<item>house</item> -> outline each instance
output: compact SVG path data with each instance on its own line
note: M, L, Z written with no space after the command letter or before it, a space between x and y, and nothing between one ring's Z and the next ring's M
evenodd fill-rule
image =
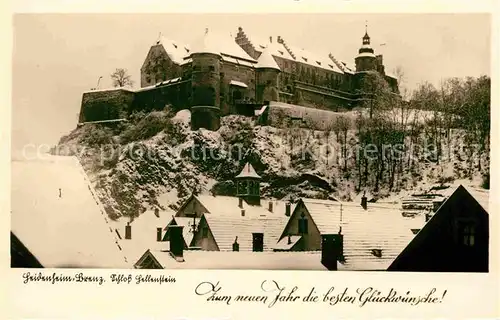
M213 252L190 250L184 250L183 245L182 232L183 226L173 226L171 230L171 238L169 244L170 248L166 246L163 250L159 249L153 250L146 250L134 265L135 269L243 269L276 270L328 270L321 264L321 253L315 252L243 252L223 251Z
M406 218L396 206L368 203L366 197L362 197L361 205L355 203L313 199L301 199L298 203L281 235L276 249L292 251L321 251L326 255L323 259L332 259L331 263L334 268L348 270L385 270L415 235L412 229L419 229L424 222L420 217ZM342 262L342 267L338 268L335 261Z
M402 251L389 267L387 271L443 272L488 272L489 237L488 192L484 190L466 188L460 185L438 209L416 236Z
M127 258L128 261L136 261L137 257L143 254L145 248L155 248L162 245L162 241L166 241L165 236L168 224L174 215L174 212L169 210L160 210L157 208L154 210L148 210L142 213L137 217L134 218L122 217L117 220L110 222L119 240L119 244Z
M33 160L21 159L13 159L11 163L11 201L12 205L11 216L11 267L34 268L122 268L129 266L125 255L118 242L119 240L106 213L81 165L76 157L69 157L44 155Z

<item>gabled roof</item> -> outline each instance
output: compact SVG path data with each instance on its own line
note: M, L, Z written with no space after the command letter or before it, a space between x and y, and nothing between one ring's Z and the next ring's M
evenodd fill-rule
M158 218L155 214L154 211L148 210L130 222L131 230L131 239L125 239L125 227L130 220L127 218L121 218L113 223L121 239L119 242L129 261L133 261L148 248L160 248L169 247L166 243L157 241L157 228L161 228L165 230L168 223L172 218L174 214L172 210L160 211Z
M178 217L174 217L170 223L169 224L169 225L173 223L173 221L176 225L183 226L183 234L184 240L188 248L191 244L192 240L194 236L193 227L193 222L194 224L194 228L197 228L199 224L200 220L200 218Z
M265 68L269 69L273 69L281 71L272 54L271 55L271 50L267 47L261 54L258 59L257 63L254 68L259 68L263 69Z
M180 65L184 63L184 58L189 55L190 49L188 45L169 39L163 36L155 43L162 45L165 51L171 60L175 63Z
M326 269L321 263L321 253L317 252L251 252L197 251L185 250L183 254L184 258L184 262L178 262L166 251L156 251L152 250L144 254L150 254L161 264L164 269L240 269L263 270L322 270L326 271Z
M261 179L261 177L257 174L255 170L251 164L247 162L240 173L234 178L252 178Z
M253 238L252 233L264 233L264 251L272 250L277 243L285 225L289 217L283 216L252 217L237 215L217 215L205 214L204 216L220 251L232 251L232 245L237 237L240 251L252 251L252 246Z
M394 206L385 206L369 203L366 211L359 204L355 203L310 199L301 199L303 203L321 234L338 234L340 230L343 236L345 264L345 268L359 270L385 270L389 265L411 240L415 236L411 230L421 228L423 221L419 219L407 218L403 217L398 207ZM371 252L375 249L382 249L382 257L377 257Z
M128 266L125 256L118 245L118 240L108 217L79 161L76 157L69 157L45 155L37 160L13 160L11 164L12 190L11 231L44 267L49 268L77 267L82 268L122 268Z

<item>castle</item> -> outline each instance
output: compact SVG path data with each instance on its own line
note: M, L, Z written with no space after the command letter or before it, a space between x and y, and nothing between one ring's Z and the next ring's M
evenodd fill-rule
M362 39L362 44L355 59L355 66L337 59L332 54L320 55L290 45L280 36L263 41L252 40L240 27L235 37L218 35L206 29L204 34L191 46L179 43L161 36L150 49L141 68L141 88L136 90L121 88L89 91L83 94L80 123L125 118L134 111L163 110L167 105L176 110L191 108L191 125L193 129L204 128L216 131L220 125L220 117L229 114L239 114L253 116L262 106L277 102L327 111L337 111L348 110L356 106L365 97L362 88L363 77L369 72L377 72L384 78L393 93L398 94L398 84L396 78L385 73L382 55L376 55L370 43L370 39L367 30Z

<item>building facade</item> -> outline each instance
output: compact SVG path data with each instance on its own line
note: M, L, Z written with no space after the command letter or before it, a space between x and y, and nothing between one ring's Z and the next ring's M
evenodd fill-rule
M91 91L84 94L80 122L104 120L120 117L137 110L162 110L168 105L176 110L190 108L192 113L192 129L205 128L216 131L220 125L220 117L229 114L240 114L253 116L255 111L273 101L329 111L339 111L351 109L365 99L363 81L367 74L377 74L384 79L393 93L398 94L398 86L396 78L386 74L382 55L376 55L370 43L370 38L367 31L362 39L362 44L354 60L355 66L338 59L332 54L317 54L289 44L280 36L262 41L253 40L240 27L235 37L215 34L208 30L191 46L162 37L151 47L141 68L141 88L132 92L117 89L113 90L112 108L103 108L102 92Z

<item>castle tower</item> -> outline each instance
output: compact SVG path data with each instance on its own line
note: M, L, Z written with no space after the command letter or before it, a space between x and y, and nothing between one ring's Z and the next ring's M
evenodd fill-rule
M240 174L235 177L237 188L237 197L244 200L251 205L260 205L260 182L261 178L256 172L253 167L250 163L246 163L243 169Z
M256 101L259 103L266 103L266 104L270 101L279 101L279 96L278 91L279 83L278 83L281 70L275 60L271 53L269 48L272 44L270 43L266 49L262 52L259 58L255 67L256 73Z
M221 58L220 50L214 45L207 28L204 35L196 45L192 48L190 56L192 60L192 76L191 80L192 84L191 125L193 131L202 128L214 131L218 130L220 126L220 86Z
M358 54L355 59L356 71L357 72L377 70L377 59L371 46L370 42L370 38L367 32L367 26L365 26L365 34L362 39L362 45L358 52Z

